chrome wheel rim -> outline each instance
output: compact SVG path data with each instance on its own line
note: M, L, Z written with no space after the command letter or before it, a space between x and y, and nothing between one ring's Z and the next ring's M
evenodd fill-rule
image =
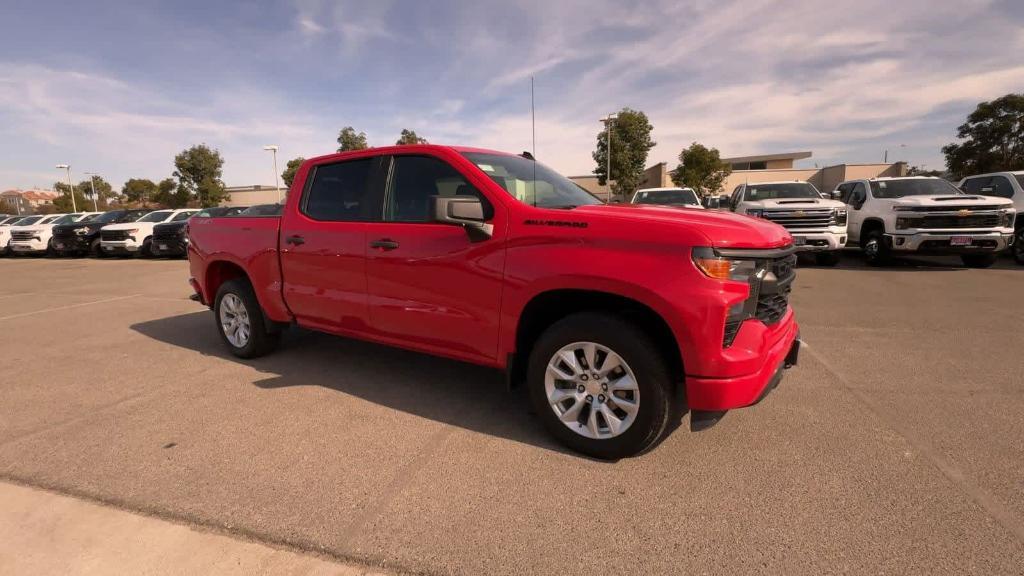
M877 256L879 252L879 241L876 239L871 239L866 243L865 248L865 254L870 258Z
M638 412L640 399L639 389L634 372L622 358L608 347L592 342L576 342L559 349L548 362L545 377L545 390L549 405L560 422L575 433L590 439L610 439L625 433L635 421Z
M248 313L244 304L238 296L229 293L222 298L219 313L222 330L225 336L233 347L242 348L248 343L251 332L251 325Z

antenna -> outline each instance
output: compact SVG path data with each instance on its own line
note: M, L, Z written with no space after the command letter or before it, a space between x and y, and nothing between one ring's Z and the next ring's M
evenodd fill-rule
M531 75L531 121L532 143L532 151L531 156L534 163L533 166L533 177L534 207L536 207L537 199L536 155L536 141L535 118L535 107L534 84L534 76Z

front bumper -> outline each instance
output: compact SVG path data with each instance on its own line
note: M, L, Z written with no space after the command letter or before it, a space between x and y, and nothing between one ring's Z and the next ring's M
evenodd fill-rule
M794 239L794 244L797 252L818 252L837 251L841 250L845 247L847 240L847 235L845 232L841 233L829 232L804 232L790 231Z
M47 243L41 240L21 241L12 241L8 245L11 253L22 254L44 253L47 249Z
M903 234L885 234L885 241L893 251L904 252L913 252L931 254L953 254L987 252L998 252L1006 249L1012 245L1014 236L1012 231L975 231L965 230L957 231L922 232ZM953 238L970 238L971 243L967 245L953 245Z
M136 253L141 249L141 245L128 241L101 241L101 248L105 253L116 254L132 254Z
M749 406L758 402L777 385L781 378L781 371L792 366L796 365L800 348L799 327L790 313L789 318L781 336L767 350L760 367L754 372L730 378L713 378L697 376L686 376L687 405L690 410L711 411L721 411Z
M170 239L154 238L151 247L152 252L156 255L161 256L184 256L187 252L187 240L183 240L179 238Z
M71 236L54 236L52 242L55 249L59 251L87 251L90 249L91 239L86 236L73 235Z

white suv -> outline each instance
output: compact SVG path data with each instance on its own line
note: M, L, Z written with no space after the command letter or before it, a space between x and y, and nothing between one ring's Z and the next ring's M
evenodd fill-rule
M637 190L634 194L630 202L633 204L647 204L673 206L702 209L704 208L693 189L689 188L670 188L650 188Z
M84 213L62 214L55 214L44 217L32 223L21 223L10 228L11 239L8 246L11 253L18 254L39 254L54 255L55 251L52 242L52 230L55 225L75 223L98 212L85 212Z
M1018 215L1015 224L1015 238L1011 250L1018 264L1024 264L1024 217L1019 216L1024 210L1024 171L1013 171L1011 172L1000 172L976 175L965 178L959 183L959 188L966 193L994 197L1006 198L1012 201Z
M973 267L989 267L995 262L996 253L1007 248L1013 241L1015 213L1012 203L1007 199L965 194L945 180L933 177L899 177L849 180L840 184L835 192L849 207L849 227L850 241L859 245L869 264L878 265L885 264L893 253L959 254L965 265Z
M840 201L824 197L811 183L799 181L748 183L737 186L729 198L729 208L737 213L766 219L781 225L793 236L795 245L798 251L814 253L818 264L832 266L838 263L840 253L847 243L847 206Z
M137 254L143 257L150 257L154 256L152 249L153 228L158 224L174 220L186 218L199 211L194 209L168 209L154 211L133 222L107 225L100 230L101 248L105 254L122 254L133 255Z

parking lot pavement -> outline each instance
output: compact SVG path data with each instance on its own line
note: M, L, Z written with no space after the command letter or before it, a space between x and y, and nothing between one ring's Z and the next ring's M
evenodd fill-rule
M1020 573L1024 560L1024 337L1020 298L1024 269L1004 260L995 270L969 270L942 260L870 270L848 257L838 269L801 268L793 301L807 342L799 365L760 406L732 412L718 426L699 434L682 427L648 455L612 463L589 460L559 448L528 413L523 393L506 393L500 372L300 330L291 331L276 355L240 362L223 351L208 311L187 299L186 264L176 261L0 260L0 477L251 538L399 571L466 574L715 573Z

